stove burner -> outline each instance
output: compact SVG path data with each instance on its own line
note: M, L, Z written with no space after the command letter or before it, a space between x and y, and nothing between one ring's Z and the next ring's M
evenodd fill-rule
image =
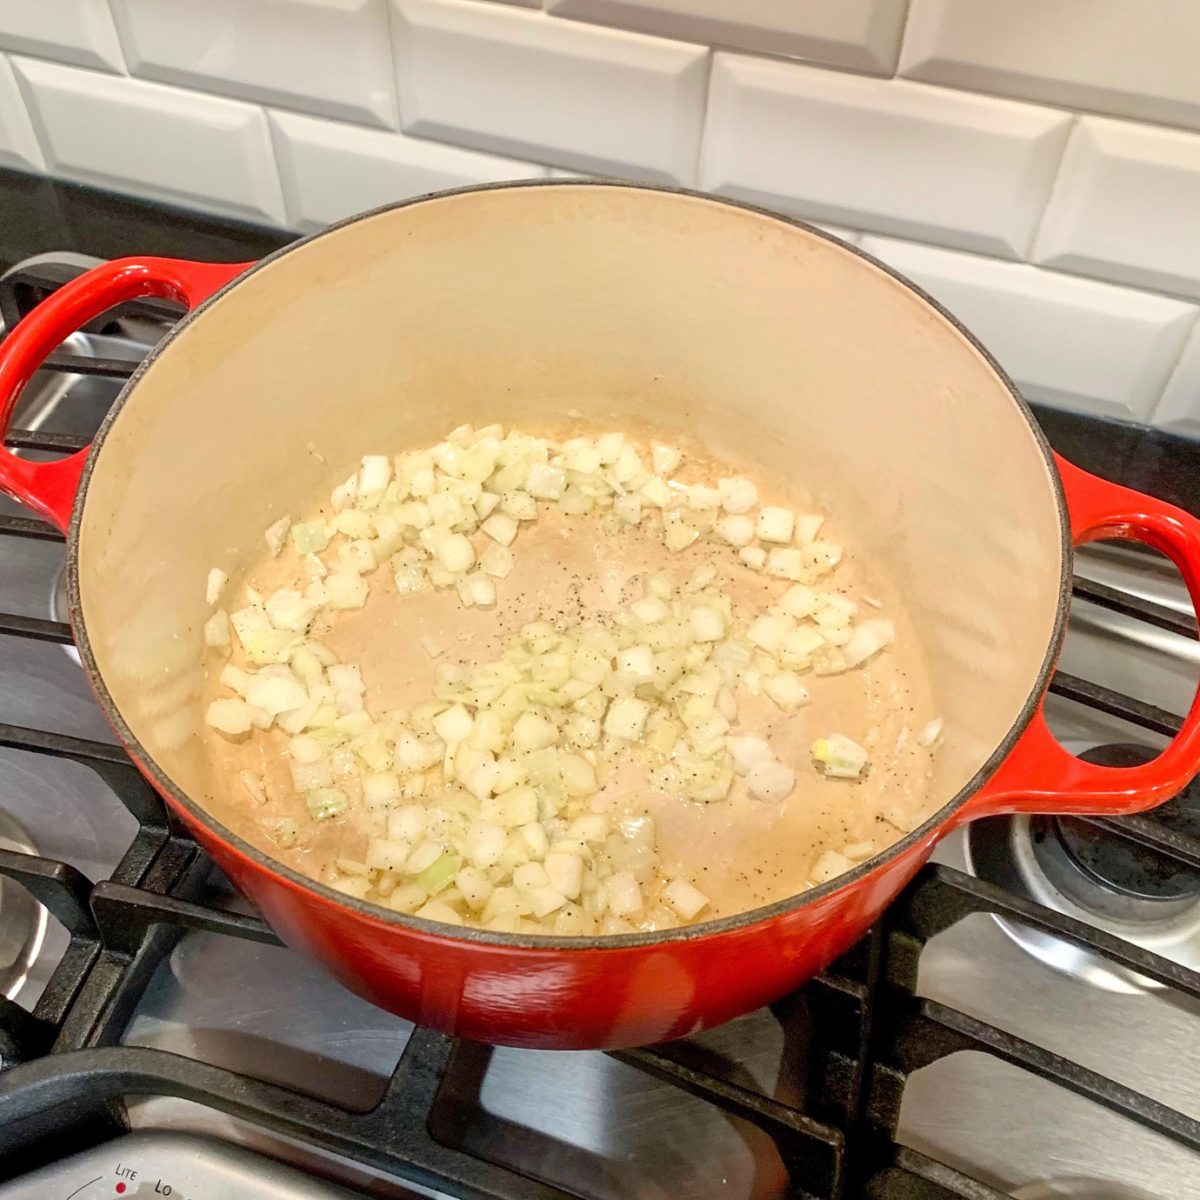
M1081 908L1116 921L1156 923L1170 916L1190 910L1200 898L1200 876L1194 870L1149 847L1113 835L1111 831L1086 818L1034 816L1030 821L1033 855L1050 883ZM1081 755L1083 760L1107 766L1127 767L1149 762L1155 753L1142 746L1120 745L1100 746ZM1189 786L1175 803L1189 800L1193 789Z
M969 825L966 845L969 867L974 874L1067 915L1132 942L1193 970L1200 966L1200 874L1085 818L1009 815ZM1003 918L996 920L1017 943L1048 965L1112 991L1137 992L1158 988L1158 984L1055 937ZM1086 761L1115 766L1130 766L1149 761L1156 752L1139 745L1099 746L1080 755ZM1191 786L1172 803L1177 806L1193 798Z
M32 897L20 884L0 874L0 994L11 999L17 995L41 949L47 926L48 911ZM0 849L36 855L36 849L28 835L14 818L0 810Z
M1194 871L1150 848L1115 840L1095 824L1077 818L1059 817L1051 820L1058 843L1074 866L1095 882L1121 895L1153 902L1195 901L1200 895L1200 881Z

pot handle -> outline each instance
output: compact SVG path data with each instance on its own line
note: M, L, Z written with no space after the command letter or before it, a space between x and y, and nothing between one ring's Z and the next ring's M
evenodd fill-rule
M122 301L151 296L177 301L191 310L243 271L251 264L204 263L153 257L118 259L95 267L60 287L29 313L0 342L0 435L6 432L20 392L45 359L65 338ZM49 463L21 459L0 445L0 490L45 518L64 533L68 527L76 491L89 447Z
M1006 812L1122 815L1149 809L1179 793L1200 769L1200 696L1198 692L1177 736L1160 755L1142 766L1109 767L1086 763L1063 748L1047 727L1042 705L998 771L960 813L963 820ZM1138 540L1168 555L1179 568L1195 607L1200 611L1200 521L1180 509L1137 492L1097 478L1056 456L1067 504L1073 542L1077 545L1104 537Z

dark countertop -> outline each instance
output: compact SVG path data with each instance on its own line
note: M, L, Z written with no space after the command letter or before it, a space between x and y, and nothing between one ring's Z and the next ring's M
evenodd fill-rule
M236 261L260 257L286 244L298 235L284 230L263 228L133 198L84 186L0 169L0 271L31 255L55 251L70 251L108 259L136 253L201 259Z
M0 271L29 256L52 251L71 251L109 259L135 253L230 261L260 257L293 240L296 235L284 230L263 228L42 177L0 170ZM1054 449L1089 471L1160 497L1200 514L1200 443L1132 425L1035 406L1036 415Z
M1053 448L1075 464L1098 475L1170 502L1200 517L1200 442L1135 425L1106 420L1034 405L1034 412Z

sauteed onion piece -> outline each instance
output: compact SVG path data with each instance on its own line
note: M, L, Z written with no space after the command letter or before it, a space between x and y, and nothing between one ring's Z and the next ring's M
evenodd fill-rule
M809 703L803 674L830 675L860 666L893 641L893 624L879 616L860 621L857 604L827 585L842 548L820 537L822 517L760 502L756 484L738 475L687 485L673 478L684 457L675 447L655 445L648 455L621 433L557 442L493 426L460 429L426 451L364 456L358 471L332 491L328 516L295 523L279 517L265 534L273 556L290 536L301 570L296 580L265 597L248 587L242 608L215 611L205 628L205 642L216 653L229 653L235 636L246 667L227 663L219 680L232 693L209 704L208 724L234 739L273 729L286 734L291 780L314 822L334 820L361 805L375 825L362 861L338 857L336 888L429 919L509 931L583 934L662 929L699 918L709 904L705 894L657 852L653 823L643 810L611 809L604 788L624 762L638 764L653 787L692 804L720 804L741 776L750 794L767 805L785 801L797 777L756 731L738 729L739 694L766 695L783 714ZM644 577L635 600L576 624L525 623L493 662L436 665L431 697L411 712L371 713L360 666L339 661L311 632L313 624L367 604L370 576L385 568L402 595L434 587L452 604L487 609L501 603L524 527L552 505L565 514L650 530L671 553L704 539L714 557L683 582L662 571ZM717 577L721 556L786 582L760 611L738 612ZM836 734L813 747L825 775L855 779L866 769L866 751ZM279 844L293 846L303 833L290 821L276 823ZM210 604L225 590L224 572L214 568L206 584ZM420 642L434 659L446 649L426 637Z

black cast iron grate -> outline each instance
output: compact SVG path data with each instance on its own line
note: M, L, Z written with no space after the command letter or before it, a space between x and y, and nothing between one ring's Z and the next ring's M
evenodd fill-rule
M191 1100L452 1195L513 1200L557 1200L571 1193L465 1150L461 1131L494 1120L481 1110L464 1111L441 1093L457 1058L489 1051L425 1029L413 1031L380 1102L365 1113L168 1052L118 1043L151 974L183 933L194 929L272 944L277 939L261 919L197 903L210 864L119 748L28 728L0 724L0 747L72 759L97 772L137 819L139 831L110 878L92 883L68 863L0 850L0 872L32 892L70 932L70 944L32 1013L7 1000L0 1004L0 1180L125 1129L125 1099L156 1094ZM971 914L982 912L1018 919L1200 1001L1200 975L944 865L926 867L863 942L801 992L812 1025L805 1111L698 1067L685 1042L619 1052L614 1057L759 1128L773 1139L790 1178L790 1195L798 1200L1002 1200L994 1189L895 1141L901 1101L910 1074L963 1049L982 1052L1061 1086L1199 1153L1200 1122L1005 1031L917 994L917 967L925 943ZM1148 846L1192 867L1200 867L1200 834L1190 812L1159 813L1100 823L1110 835ZM1059 672L1051 690L1164 737L1179 730L1177 715L1088 681ZM1076 596L1194 639L1193 619L1093 582L1077 580ZM10 321L64 278L45 269L9 272L0 291L0 311ZM0 612L0 634L54 643L70 642L70 628L59 622ZM58 455L82 448L82 440L16 428L6 438L9 448ZM48 368L119 377L134 365L107 358L92 362L73 354L56 356ZM36 518L0 516L0 537L63 541L58 532Z

